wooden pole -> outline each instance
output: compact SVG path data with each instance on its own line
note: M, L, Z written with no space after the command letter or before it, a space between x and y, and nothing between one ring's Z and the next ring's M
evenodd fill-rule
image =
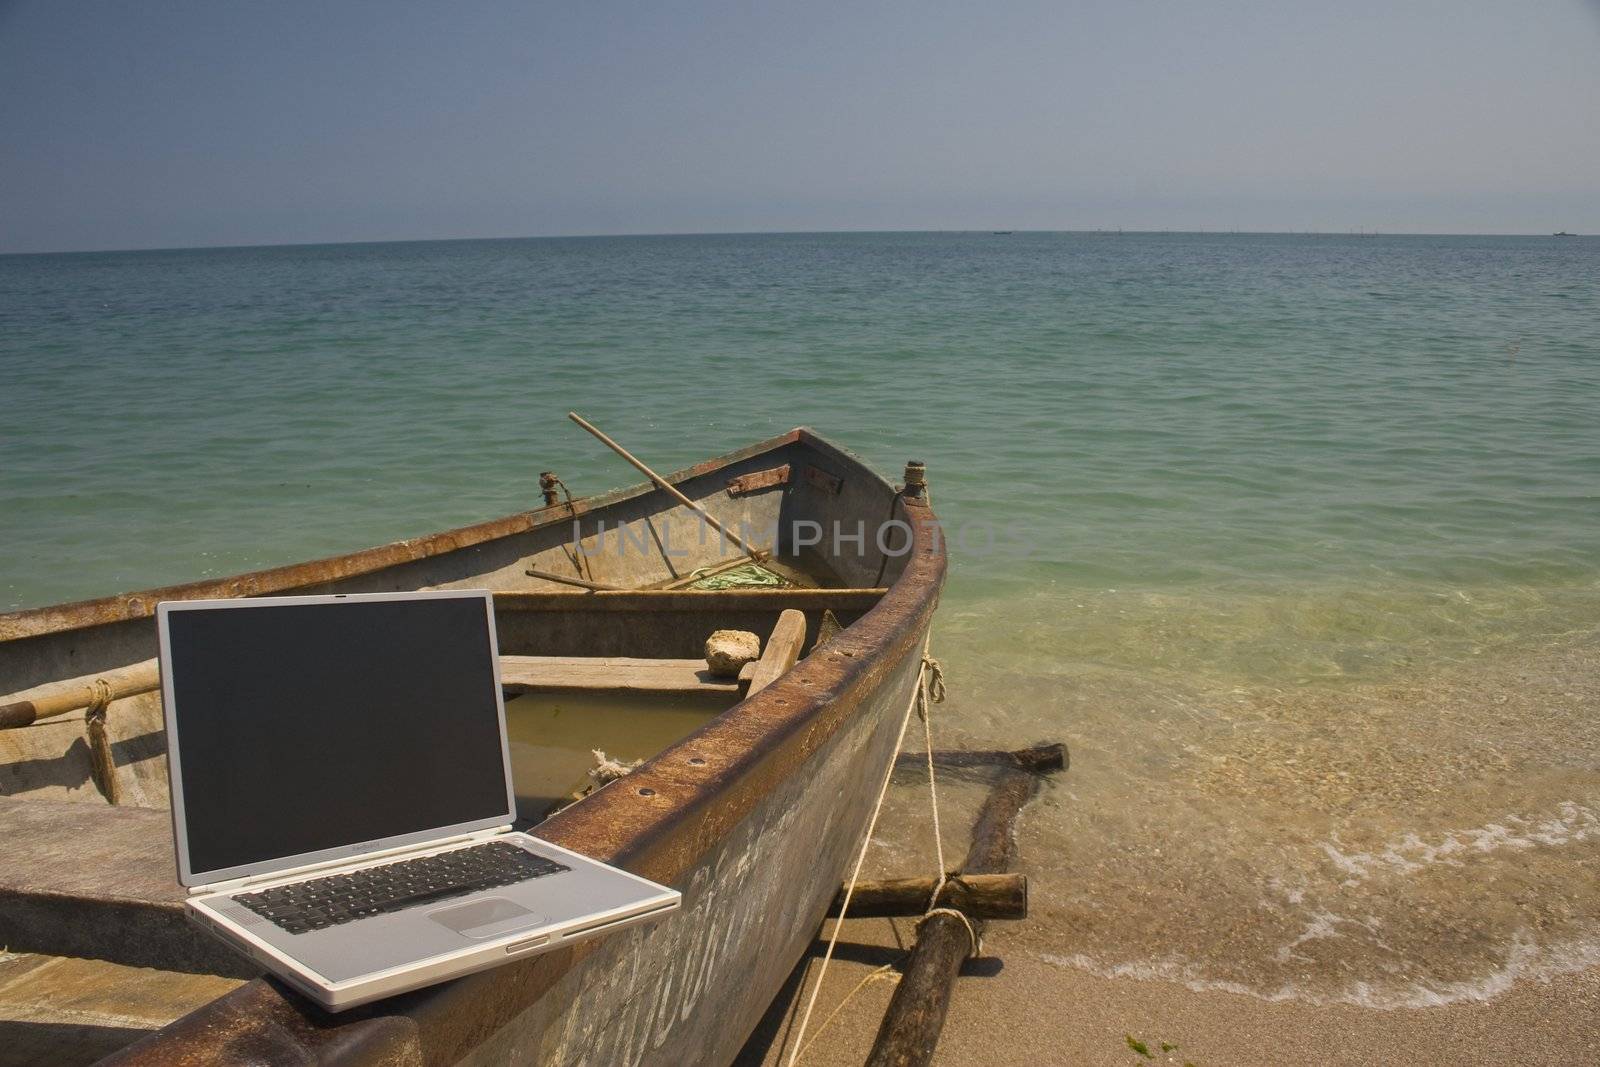
M1020 874L968 874L951 876L941 888L936 906L956 908L972 919L1023 919L1027 913L1027 879ZM849 918L920 917L927 911L937 881L931 878L907 878L856 883L850 899ZM831 917L839 916L844 894L843 888L826 913Z
M579 587L593 591L617 591L621 587L598 582L583 578L546 571L530 567L524 570L527 575L545 580Z
M615 441L575 412L569 412L568 417L578 425L588 431L680 503L697 513L710 525L753 559L760 560L765 554L750 546L716 520L700 505L690 499Z
M0 704L0 729L24 727L39 720L90 707L105 698L108 691L110 701L160 688L158 661L151 659L122 667L110 669L95 675L47 683L15 693Z
M926 1067L930 1064L947 1014L955 979L963 962L973 953L973 937L982 933L982 919L970 917L965 921L947 912L932 913L919 924L917 940L890 1003L865 1067ZM988 795L974 825L972 843L962 868L963 875L1004 872L1014 859L1013 825L1020 808L1035 794L1041 779L1037 773L1017 767L1005 767Z

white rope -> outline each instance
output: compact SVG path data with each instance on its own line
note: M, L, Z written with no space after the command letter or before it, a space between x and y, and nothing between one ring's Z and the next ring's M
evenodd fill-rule
M916 692L908 703L899 731L893 753L889 760L863 841L855 862L816 980L812 987L786 1067L794 1067L803 1048L808 1047L803 1041L827 970L832 958L841 929L883 805L885 801L897 758L901 751L912 714L924 701L924 685L928 670L926 656L919 670ZM856 988L865 986L865 981Z
M972 957L980 957L982 953L982 942L981 938L969 917L958 909L947 907L935 907L930 909L918 920L917 927L919 931L922 924L935 915L940 914L952 915L959 919L964 926L969 937Z
M952 914L961 921L969 937L972 957L982 956L982 940L970 919L958 909L938 905L940 894L949 881L948 867L943 853L931 728L930 704L943 702L945 695L942 667L934 657L924 655L924 664L928 683L918 689L918 713L923 722L931 811L937 856L938 874L926 911L917 924L919 931L923 922L935 914Z
M602 786L625 776L643 764L644 760L624 761L608 757L604 750L591 750L597 765L588 771L588 775L598 786Z
M799 1046L796 1056L802 1056L818 1040L853 997L869 984L878 980L886 980L892 983L899 983L900 975L893 973L895 964L883 964L867 974L857 984L834 1008L819 1026L816 1032L803 1046Z
M923 654L923 677L926 684L919 684L917 695L917 710L923 726L930 798L930 804L937 862L936 882L927 906L930 911L937 906L940 894L947 882L947 866L943 850L931 731L930 702L942 702L945 697L942 667L935 658Z

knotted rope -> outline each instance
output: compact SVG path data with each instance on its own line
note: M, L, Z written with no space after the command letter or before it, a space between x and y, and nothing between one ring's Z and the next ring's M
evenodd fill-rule
M644 760L624 761L610 757L602 750L591 750L597 764L586 773L598 786L602 786L625 776L643 764Z
M929 919L938 914L945 914L952 915L959 919L965 928L968 935L971 948L970 956L977 957L982 956L982 942L981 938L969 917L958 909L943 906L930 908L917 922L918 930Z
M102 715L114 698L114 691L110 683L103 677L95 677L89 684L92 694L86 709L86 714L98 713Z
M897 982L900 976L890 973L893 965L884 965L865 976L832 1010L809 1041L805 1040L807 1029L849 907L886 796L897 758L901 753L913 710L922 721L926 747L930 802L938 867L938 879L928 909L918 922L918 926L933 914L953 913L961 919L969 934L974 956L981 953L981 940L969 919L956 909L935 906L941 891L948 880L942 844L931 731L931 704L944 702L945 694L942 666L924 651L915 692L901 723L895 746L869 821L866 835L856 859L815 981L809 995L786 1067L792 1067L834 1020L846 1004L870 982L884 977Z
M121 793L107 729L107 710L115 695L110 683L104 677L96 677L89 683L92 693L85 715L86 736L89 750L91 775L103 796L112 806L120 803Z

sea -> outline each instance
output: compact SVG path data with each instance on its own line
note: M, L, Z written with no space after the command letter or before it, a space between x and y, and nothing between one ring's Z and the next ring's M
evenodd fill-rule
M1067 742L1072 763L1024 816L1020 864L1033 880L1033 917L991 932L991 948L1097 974L1159 978L1262 997L1393 1007L1489 998L1517 983L1600 963L1600 238L1534 237L944 232L561 238L0 256L0 612L217 575L365 547L535 506L542 469L584 494L638 480L564 416L577 409L660 469L673 469L804 423L857 452L889 476L921 459L951 542L952 572L932 638L950 693L931 722L940 747ZM892 868L926 860L926 799L913 782L897 787L878 862ZM958 853L980 784L952 782L942 794L947 850Z

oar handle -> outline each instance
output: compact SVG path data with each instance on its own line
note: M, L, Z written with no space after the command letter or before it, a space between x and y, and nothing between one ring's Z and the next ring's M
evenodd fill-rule
M716 530L754 559L759 559L761 554L711 516L702 506L690 499L609 436L575 412L568 412L568 418L593 435L680 503L697 513Z

